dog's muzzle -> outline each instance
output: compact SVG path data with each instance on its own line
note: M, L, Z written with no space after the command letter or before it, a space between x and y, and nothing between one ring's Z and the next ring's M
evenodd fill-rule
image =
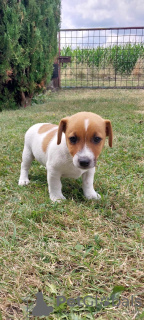
M81 157L80 159L79 157L78 163L79 161L79 166L84 169L88 168L90 166L91 160L87 157Z
M84 148L79 152L75 154L73 158L73 162L74 166L78 167L78 168L86 170L87 169L89 169L95 167L96 161L96 159L92 151L85 147L86 148Z

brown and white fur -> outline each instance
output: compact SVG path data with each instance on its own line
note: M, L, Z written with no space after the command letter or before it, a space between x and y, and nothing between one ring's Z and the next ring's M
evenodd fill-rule
M98 115L90 112L80 112L69 117L64 118L60 121L59 126L48 123L39 123L34 125L26 132L24 148L22 157L21 170L19 181L19 185L23 186L29 184L28 173L31 163L34 158L39 161L42 165L46 166L47 172L47 179L50 198L53 201L59 201L65 198L62 193L61 177L69 177L77 179L82 175L82 186L84 194L87 199L95 199L97 200L101 198L99 194L93 189L93 184L96 162L102 150L107 136L109 137L109 146L112 147L112 128L110 120L105 120Z

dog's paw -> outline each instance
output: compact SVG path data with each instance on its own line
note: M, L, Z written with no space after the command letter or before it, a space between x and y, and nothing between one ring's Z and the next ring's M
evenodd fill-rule
M19 179L18 185L20 186L24 186L29 184L30 183L29 179Z
M91 199L100 200L101 198L101 196L94 190L89 194L85 195L86 198L90 200Z
M52 202L60 202L61 202L61 201L66 199L62 194L57 196L58 195L52 195L51 193L50 198Z

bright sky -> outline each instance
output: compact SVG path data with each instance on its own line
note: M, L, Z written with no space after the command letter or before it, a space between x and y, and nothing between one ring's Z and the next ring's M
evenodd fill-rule
M61 12L61 28L83 28L114 27L129 27L144 26L144 0L61 0L62 7Z

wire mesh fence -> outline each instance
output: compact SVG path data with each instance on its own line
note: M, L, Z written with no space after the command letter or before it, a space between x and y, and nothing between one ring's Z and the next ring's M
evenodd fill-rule
M144 27L132 27L130 28L114 28L76 29L62 29L59 33L59 48L60 62L59 82L61 87L73 87L102 88L144 88Z

